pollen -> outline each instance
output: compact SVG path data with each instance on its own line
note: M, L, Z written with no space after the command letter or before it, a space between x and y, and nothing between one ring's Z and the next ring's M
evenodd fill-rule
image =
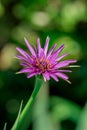
M38 67L42 73L43 73L51 68L51 64L50 64L49 60L45 60L42 56L42 58L38 60L37 58L36 61L36 67Z

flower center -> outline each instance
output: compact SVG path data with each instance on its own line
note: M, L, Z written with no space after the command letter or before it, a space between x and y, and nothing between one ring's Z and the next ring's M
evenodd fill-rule
M40 69L41 73L44 73L45 71L50 69L51 68L51 64L50 64L49 60L45 60L44 58L39 59L41 60L37 59L36 60L36 66Z

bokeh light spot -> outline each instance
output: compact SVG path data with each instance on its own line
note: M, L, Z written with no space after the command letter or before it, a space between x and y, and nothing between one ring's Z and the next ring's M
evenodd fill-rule
M35 25L41 27L47 26L49 24L50 20L50 19L49 15L45 12L34 12L33 14L32 12L31 18L31 22Z
M8 112L8 113L12 114L16 114L14 113L18 112L18 110L20 106L19 102L17 101L19 100L13 99L9 100L6 104L6 108Z

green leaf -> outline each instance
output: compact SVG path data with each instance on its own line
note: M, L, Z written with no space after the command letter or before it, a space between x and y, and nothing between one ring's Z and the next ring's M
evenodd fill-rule
M6 130L7 124L6 122L4 125L4 129L2 130Z
M77 126L76 130L87 130L87 104L86 104L82 112Z
M37 77L34 89L29 99L22 112L21 113L21 109L22 105L21 105L18 116L14 125L11 130L27 130L29 126L31 119L31 108L39 91L39 90L41 87L43 83L43 80L38 78Z
M69 101L65 99L58 97L55 96L51 97L50 103L51 107L52 113L51 113L54 120L61 122L62 120L66 120L68 118L72 119L75 123L78 121L80 113L81 113L81 107L75 103L71 101Z
M19 110L18 115L14 124L11 130L15 130L15 126L19 125L18 124L20 115L22 110L23 101L22 99Z

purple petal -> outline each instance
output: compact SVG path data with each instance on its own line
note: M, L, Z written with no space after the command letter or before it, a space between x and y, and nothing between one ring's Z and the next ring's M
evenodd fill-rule
M44 47L44 51L45 55L47 54L49 42L50 38L48 37L47 36L46 42Z
M52 55L51 59L53 59L54 61L54 57L55 59L62 50L63 50L64 46L64 44L60 46Z
M70 54L69 52L68 54L64 54L60 56L55 60L58 61L59 61L63 58Z
M24 38L26 44L28 48L33 56L36 56L36 54L32 46L31 46L26 38Z
M16 47L16 50L20 53L25 57L28 58L28 53L27 53L22 49L18 47Z
M50 78L51 77L56 81L58 82L59 81L56 75L54 74L50 74Z
M38 49L38 55L40 58L41 49L40 38L37 39Z
M30 63L32 62L32 59L28 57L29 58L26 58L20 55L16 55L16 58L22 60L23 60Z
M57 72L59 73L55 73L57 76L63 79L67 80L69 77L63 73Z
M28 73L33 71L33 68L25 68L21 70L20 69L20 73Z
M40 56L39 58L44 58L45 60L45 56L44 51L45 50L41 49Z
M74 60L66 60L63 62L66 62L70 64L71 63L76 63L78 61Z
M50 80L50 77L48 72L44 72L46 73L43 73L43 77L48 80Z
M20 63L21 66L27 67L29 66L25 63Z
M56 44L54 44L49 51L47 55L47 59L50 55L51 57L51 55L53 51L56 46Z
M59 62L56 66L55 64L54 68L59 68L68 66L70 63L75 63L77 61L75 60L65 60L61 62Z
M73 72L70 70L58 70L58 72Z
M32 65L30 63L23 61L19 64L26 67L30 67Z
M35 54L37 54L37 49L35 44L34 46Z
M28 59L24 57L19 55L16 55L16 58L22 60L26 60Z
M54 69L63 68L61 67L65 67L69 64L65 62L61 62L61 63L55 65L54 68Z
M38 37L37 41L38 45L38 57L40 58L44 57L42 58L45 58L44 50L41 48L40 40Z
M33 72L29 74L28 73L27 78L30 78L36 75L38 73Z

